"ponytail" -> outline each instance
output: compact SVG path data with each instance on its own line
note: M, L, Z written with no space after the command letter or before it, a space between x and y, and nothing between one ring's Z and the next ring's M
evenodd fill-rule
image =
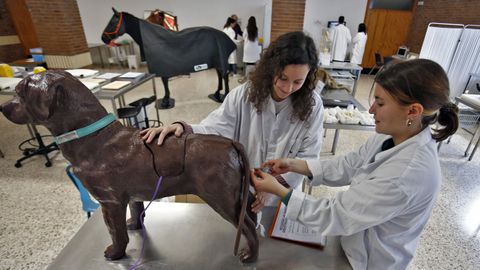
M434 133L432 137L438 142L442 141L446 139L457 131L459 125L458 112L458 106L450 102L442 106L439 110L437 121L443 128L439 129L433 129Z

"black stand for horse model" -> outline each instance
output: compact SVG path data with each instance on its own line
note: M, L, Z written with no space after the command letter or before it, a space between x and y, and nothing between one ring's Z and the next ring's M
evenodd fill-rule
M165 77L161 77L163 85L164 85L165 94L163 98L156 101L156 108L159 109L169 109L174 107L175 105L175 99L171 98L170 97L170 93L168 85L168 79L170 78Z
M216 102L221 103L222 103L225 98L229 92L229 76L228 72L224 73L226 74L222 76L221 71L217 69L218 83L218 87L215 93L208 95L208 97ZM219 92L222 90L223 90L222 83L222 78L225 85L225 93L224 95Z
M49 153L53 151L59 150L58 145L54 142L51 143L47 145L45 145L41 136L38 131L34 125L32 125L31 128L32 132L33 130L34 137L22 143L21 143L19 147L23 144L32 140L36 140L38 144L38 147L34 148L29 148L23 149L23 155L25 156L17 160L14 166L17 168L23 167L22 166L21 162L27 159L37 155L43 155L47 161L45 164L46 167L51 167L52 163L49 157L48 156Z
M209 94L208 97L214 101L220 103L222 103L224 99L229 92L229 80L228 73L222 75L220 70L217 69L218 85L217 90L213 94ZM170 98L170 93L168 81L169 77L161 77L164 86L165 92L164 98L157 100L156 105L156 109L169 109L175 107L175 99ZM225 94L220 93L223 89L222 79L225 85Z

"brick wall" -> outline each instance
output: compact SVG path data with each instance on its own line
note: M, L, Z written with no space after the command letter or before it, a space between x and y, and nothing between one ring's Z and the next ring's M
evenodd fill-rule
M12 21L10 15L6 6L5 0L0 0L0 36L8 36L17 35ZM0 45L0 63L9 63L15 60L23 58L23 48L21 44L10 44L6 45Z
M407 41L407 46L414 52L420 52L424 37L429 23L432 22L466 24L473 24L480 25L480 0L424 0L424 6L416 6L416 10L413 19L410 32Z
M271 41L273 41L282 34L293 31L303 31L303 25L305 9L305 0L272 0L272 13L271 36Z
M70 56L82 53L89 52L82 24L78 7L76 0L25 0L30 11L40 45L43 49L44 54L53 55L59 55Z

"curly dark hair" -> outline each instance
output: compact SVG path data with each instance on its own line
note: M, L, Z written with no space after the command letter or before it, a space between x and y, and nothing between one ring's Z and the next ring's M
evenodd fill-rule
M273 42L270 45L266 51L262 56L255 70L251 76L251 82L249 85L249 91L248 100L253 103L257 111L261 112L264 105L274 89L274 77L280 77L284 69L288 65L300 65L307 64L309 67L309 71L304 83L299 90L291 94L293 109L293 118L297 118L303 121L309 118L315 105L315 101L313 97L313 91L316 86L316 75L318 60L316 48L313 39L302 32L298 31L284 34L280 36Z

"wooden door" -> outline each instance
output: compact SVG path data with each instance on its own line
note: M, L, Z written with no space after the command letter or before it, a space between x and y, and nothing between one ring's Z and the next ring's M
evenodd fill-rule
M368 38L363 58L362 65L365 68L372 68L375 64L374 53L378 52L383 56L390 56L396 53L398 47L406 44L407 38L410 28L413 15L413 11L388 10L382 9L367 9L365 18L365 22L367 29Z
M17 32L17 34L24 48L24 52L25 56L30 55L29 48L35 48L40 47L35 28L31 15L24 0L6 0L6 4Z

